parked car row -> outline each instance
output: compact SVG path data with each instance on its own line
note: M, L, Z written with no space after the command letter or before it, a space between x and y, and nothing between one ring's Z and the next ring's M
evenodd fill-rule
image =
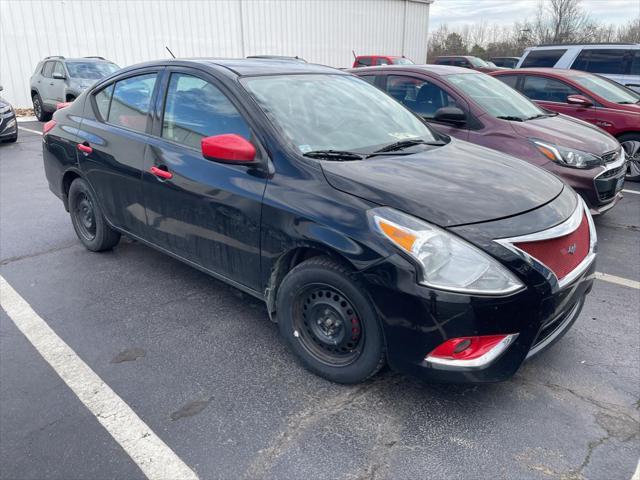
M0 97L0 142L7 143L12 143L17 141L18 135L18 130L15 112L11 104ZM4 89L0 86L0 92Z
M595 211L614 204L624 178L622 149L611 136L581 121L547 112L494 77L458 67L389 65L347 72L301 62L266 59L228 60L159 60L126 68L96 82L43 126L43 157L48 184L70 214L75 233L89 251L112 249L124 233L265 301L270 316L305 367L326 378L341 383L362 382L376 373L383 365L433 381L484 382L507 379L527 360L560 339L576 320L593 282L597 240L589 206L552 171L574 183Z

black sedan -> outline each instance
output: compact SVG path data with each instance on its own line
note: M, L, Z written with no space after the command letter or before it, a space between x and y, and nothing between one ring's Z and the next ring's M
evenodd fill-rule
M51 190L64 202L80 241L92 252L113 248L124 233L265 301L268 313L306 368L335 382L354 383L370 378L384 365L434 381L480 382L502 380L511 376L526 359L560 338L577 318L593 282L596 236L591 217L582 200L556 177L514 158L437 133L419 118L372 85L347 73L318 65L257 59L253 60L173 60L134 65L99 82L45 124L43 140L45 170Z
M18 130L15 112L11 104L0 96L0 142L12 143L17 141L18 135ZM0 92L4 88L0 85Z

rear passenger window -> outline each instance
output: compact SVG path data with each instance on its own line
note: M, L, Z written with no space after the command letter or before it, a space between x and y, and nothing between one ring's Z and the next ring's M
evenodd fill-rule
M375 62L375 65L389 65L389 61L385 58L377 58Z
M46 62L42 70L42 75L51 79L54 65L54 62L50 61L47 61L49 62Z
M413 77L406 76L390 75L387 80L387 93L395 99L419 115L427 119L432 118L437 110L444 107L454 107L463 108L446 92L441 88L429 82Z
M172 73L167 93L163 120L162 137L195 148L200 148L200 142L203 137L225 134L237 134L249 140L250 136L249 127L236 108L224 94L214 85L200 78L188 74Z
M516 75L501 75L496 77L499 80L511 87L515 89L518 80L518 76Z
M624 58L627 50L617 49L584 49L578 56L571 68L592 73L609 74L624 74Z
M98 109L100 116L102 120L106 120L108 117L109 108L114 86L113 83L107 87L101 90L94 96L96 105Z
M141 132L146 131L147 119L151 99L155 85L157 74L153 73L129 78L116 82L114 88L110 107L107 120L109 123Z
M636 50L634 53L631 61L630 72L631 75L640 75L640 50Z
M534 67L554 67L557 62L567 50L565 49L555 49L551 50L538 50L530 51L522 63L521 68Z
M551 102L566 103L568 95L582 94L580 92L565 83L554 79L536 76L525 76L522 93L532 100L546 101Z
M358 59L357 62L359 66L371 66L372 64L372 58L370 57L362 57Z

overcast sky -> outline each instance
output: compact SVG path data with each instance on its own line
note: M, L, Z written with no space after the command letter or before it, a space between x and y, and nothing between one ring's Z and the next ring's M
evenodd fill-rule
M538 0L435 0L431 6L430 15L430 26L432 30L436 28L442 23L446 23L451 26L458 26L479 21L484 19L489 23L509 24L515 21L533 17L537 8ZM636 16L640 15L640 0L583 0L582 5L584 9L590 12L593 18L605 23L621 24Z

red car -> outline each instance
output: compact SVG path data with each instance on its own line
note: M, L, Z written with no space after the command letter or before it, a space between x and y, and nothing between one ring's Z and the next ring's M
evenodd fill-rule
M414 62L407 58L403 56L377 55L357 55L354 60L353 68L373 66L384 65L404 65L413 64Z
M613 81L603 77L575 70L543 68L511 70L507 72L492 72L491 74L548 110L568 115L596 125L617 138L625 150L628 161L627 180L640 181L640 94Z

